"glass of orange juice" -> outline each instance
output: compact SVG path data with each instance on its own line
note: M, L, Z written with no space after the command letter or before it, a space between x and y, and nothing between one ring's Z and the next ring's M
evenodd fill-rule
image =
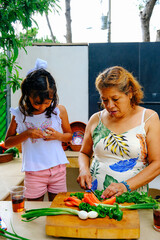
M23 186L14 186L10 189L12 204L13 212L20 212L24 210L25 200L25 195L24 197L25 189L27 189Z

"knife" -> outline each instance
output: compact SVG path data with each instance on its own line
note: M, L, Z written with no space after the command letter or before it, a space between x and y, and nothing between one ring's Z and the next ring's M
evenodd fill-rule
M85 183L86 189L90 191L98 198L97 194L90 188L91 189L88 188L87 183Z

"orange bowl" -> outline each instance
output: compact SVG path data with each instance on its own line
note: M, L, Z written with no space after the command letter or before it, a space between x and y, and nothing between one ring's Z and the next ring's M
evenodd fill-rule
M72 151L80 151L82 145L75 145L71 144L70 147Z
M70 124L73 135L72 136L72 140L70 144L70 146L71 150L76 151L80 151L83 140L86 124L82 122L78 121L74 121L76 122L73 122Z
M62 146L64 151L66 151L68 148L68 143L64 142L62 142Z
M86 124L82 122L78 121L76 121L71 123L70 122L71 129L73 133L76 131L82 131L84 133L85 132Z
M13 160L13 154L11 153L7 153L5 154L0 154L0 163L3 163L8 162L12 160Z

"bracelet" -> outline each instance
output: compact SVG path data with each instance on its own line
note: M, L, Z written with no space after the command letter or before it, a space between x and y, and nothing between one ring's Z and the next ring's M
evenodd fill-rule
M127 191L131 192L130 186L126 183L128 182L123 181L120 183L124 184L127 189Z

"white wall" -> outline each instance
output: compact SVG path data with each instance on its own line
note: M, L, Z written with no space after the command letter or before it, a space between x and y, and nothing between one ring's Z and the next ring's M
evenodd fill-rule
M22 67L22 71L20 71L20 77L24 78L30 69L34 68L35 64L37 58L40 58L48 62L48 66L47 70L52 74L55 79L57 86L59 98L59 103L65 106L67 110L69 118L70 123L74 121L80 121L86 123L88 122L88 46L86 45L68 46L64 45L60 46L37 46L27 47L27 55L22 49L20 52L17 63ZM15 94L11 94L11 106L15 108L18 106L18 102L20 97L20 89Z

